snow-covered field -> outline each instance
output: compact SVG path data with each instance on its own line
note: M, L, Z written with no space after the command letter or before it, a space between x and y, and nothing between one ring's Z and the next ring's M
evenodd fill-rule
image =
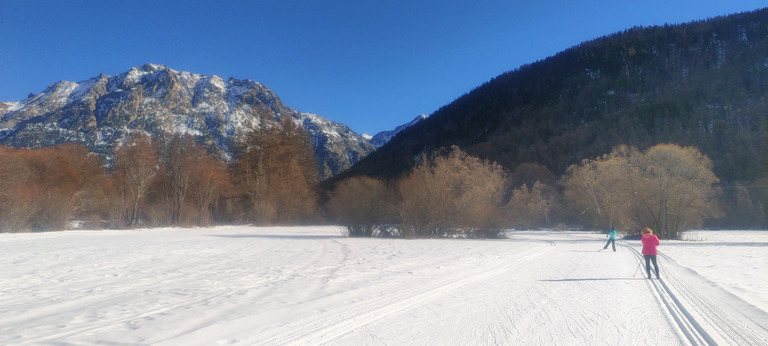
M232 226L200 229L160 229L129 231L73 231L37 234L0 234L0 344L156 344L177 345L256 344L401 345L408 344L463 345L575 344L588 345L705 344L768 345L768 231L701 231L691 235L691 242L662 241L660 261L662 280L647 280L638 265L639 241L617 241L617 252L602 250L604 234L513 230L505 240L407 240L345 238L338 227L257 228Z

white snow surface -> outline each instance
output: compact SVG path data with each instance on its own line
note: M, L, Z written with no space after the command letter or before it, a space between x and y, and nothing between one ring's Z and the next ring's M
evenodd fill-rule
M424 120L430 117L427 115L421 114L408 123L401 125L397 126L394 130L380 132L373 136L366 135L371 138L367 138L365 139L372 143L377 149L387 143L399 133L423 120Z
M170 228L123 231L67 231L47 233L0 234L0 345L54 344L207 345L226 344L255 345L297 344L356 345L516 345L526 344L609 345L768 344L766 268L768 261L768 231L704 231L692 233L691 241L663 241L660 247L661 280L648 280L638 267L640 243L636 240L617 240L617 252L602 249L606 235L594 233L541 231L508 231L509 239L489 240L426 239L420 240L352 238L342 236L342 228L331 226L302 227L223 226L191 229Z
M19 101L13 101L11 102L1 102L4 103L9 108L6 110L10 113L18 110L22 108L25 105L21 102Z
M68 99L68 103L76 102L82 100L89 91L95 86L98 81L95 77L86 81L83 81L79 83L74 83L74 88L70 94L69 92Z

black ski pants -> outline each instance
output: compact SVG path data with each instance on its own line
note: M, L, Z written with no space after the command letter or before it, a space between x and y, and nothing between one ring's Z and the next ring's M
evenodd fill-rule
M609 238L606 244L605 243L604 249L607 249L609 245L612 245L612 248L615 253L616 249L615 244L615 239L611 239Z
M658 267L656 255L647 255L643 254L645 260L646 268L647 275L650 280L651 276L651 265L650 267L651 262L652 262L655 269L655 273L658 280L659 278L659 269Z

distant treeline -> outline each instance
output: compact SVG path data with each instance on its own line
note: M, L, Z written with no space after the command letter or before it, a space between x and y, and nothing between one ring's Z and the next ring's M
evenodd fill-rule
M505 228L562 227L575 226L605 229L615 227L629 234L649 225L662 237L674 238L683 230L702 226L707 219L722 217L719 180L712 171L712 161L695 148L662 143L644 151L621 145L602 157L572 165L559 180L544 166L526 163L511 173L496 163L471 156L456 146L420 155L413 171L395 180L355 176L336 183L331 189L322 189L308 134L287 119L278 127L252 131L238 151L238 157L229 165L210 156L190 135L178 135L157 141L143 134L135 134L115 152L115 163L108 167L82 146L69 144L35 150L0 147L0 232L61 230L75 227L92 229L167 226L202 226L215 224L244 223L263 225L290 225L314 223L336 223L344 226L350 236L425 238L501 237ZM741 227L765 225L765 206L742 189L735 192Z
M622 145L614 148L611 153L592 160L587 159L570 167L557 182L546 167L530 164L522 165L511 175L498 164L473 157L455 147L448 151L439 151L430 156L421 155L415 168L406 176L392 181L363 176L348 178L340 182L330 195L329 210L336 221L346 226L350 235L369 236L435 237L493 237L501 235L503 229L542 227L564 228L575 225L606 230L614 227L627 234L637 234L642 227L652 227L663 239L677 238L681 231L701 227L707 219L722 217L719 180L712 171L712 161L693 147L683 147L673 144L658 144L645 151ZM765 224L765 207L760 203L753 203L748 194L739 194L737 202L743 214L742 222L757 226Z

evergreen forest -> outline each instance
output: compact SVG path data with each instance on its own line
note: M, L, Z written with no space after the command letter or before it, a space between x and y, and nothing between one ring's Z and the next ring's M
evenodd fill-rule
M570 167L584 159L595 159L610 152L616 146L625 145L644 150L663 142L696 148L712 160L714 173L719 179L724 216L707 221L711 227L765 227L765 207L768 202L768 53L768 9L685 24L634 28L577 45L546 59L525 65L496 77L439 109L427 119L406 130L336 179L361 175L390 179L406 175L416 164L418 154L456 145L471 155L497 163L513 174L518 169L530 170L531 165L538 167L536 175L513 184L531 186L537 180L553 185Z

